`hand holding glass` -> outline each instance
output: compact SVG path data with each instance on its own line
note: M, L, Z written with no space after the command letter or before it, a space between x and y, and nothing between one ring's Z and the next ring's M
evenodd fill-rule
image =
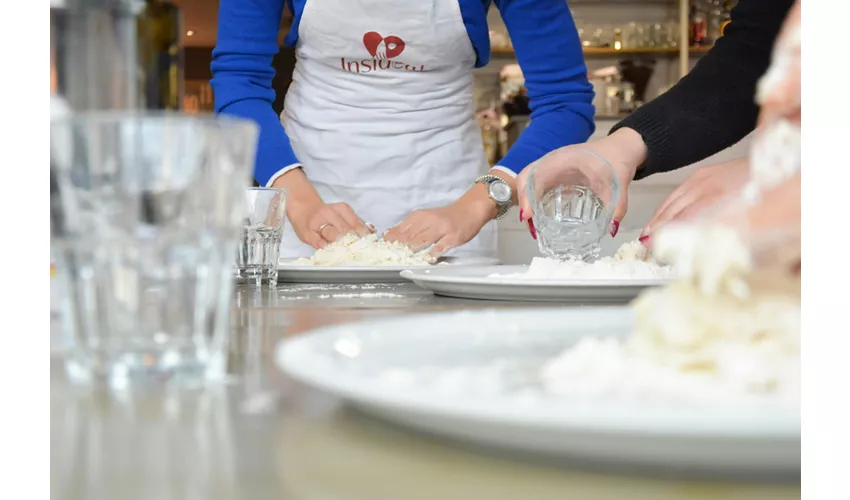
M563 148L547 155L531 166L526 185L527 198L532 210L532 216L536 230L539 249L546 256L559 259L570 259L595 260L599 255L600 249L599 242L603 236L609 233L614 210L620 198L620 183L614 168L601 156L585 150L574 148Z

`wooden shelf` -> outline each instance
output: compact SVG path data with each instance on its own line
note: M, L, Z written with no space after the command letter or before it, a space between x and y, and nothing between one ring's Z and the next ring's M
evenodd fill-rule
M599 48L587 47L582 50L585 55L615 55L646 54L666 54L675 55L679 53L679 48L675 47L651 48L653 47L642 48L624 49L618 50L611 48ZM701 53L706 53L711 47L699 47L690 47L688 52L692 54Z
M584 56L603 56L626 55L651 54L656 54L675 55L679 53L679 48L675 47L653 48L644 48L624 49L618 50L610 48L587 47L583 49ZM509 49L492 49L492 55L497 56L504 56L515 57L514 51ZM703 54L709 51L711 47L706 46L690 47L689 54Z

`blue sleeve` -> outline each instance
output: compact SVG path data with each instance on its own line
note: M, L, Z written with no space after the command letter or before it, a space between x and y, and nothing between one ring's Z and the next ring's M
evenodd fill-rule
M525 79L531 110L531 123L499 164L516 173L552 150L571 144L585 142L594 131L593 89L587 78L587 71L580 41L574 21L565 0L494 0L506 25Z
M285 0L221 0L219 5L218 24L218 37L211 64L212 78L216 112L253 120L259 125L260 133L254 176L259 185L265 185L275 173L298 162L284 129L272 106L276 95L271 83L275 73L272 62L279 49L277 40Z

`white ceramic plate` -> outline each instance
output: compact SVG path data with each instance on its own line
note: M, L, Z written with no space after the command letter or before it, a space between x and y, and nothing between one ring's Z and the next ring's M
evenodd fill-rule
M623 337L631 329L631 312L625 307L580 308L520 310L485 310L410 316L331 327L280 343L276 356L279 367L302 382L338 396L375 415L406 426L461 441L523 453L607 463L660 467L665 470L726 472L740 474L799 475L800 460L800 410L765 401L742 404L648 402L587 396L580 400L547 394L537 375L542 364L586 335Z
M490 277L494 274L511 274L525 272L529 266L483 266L463 269L430 268L405 270L401 273L402 277L412 281L421 287L440 295L463 298L506 301L598 302L615 303L627 303L634 299L644 288L668 284L668 279L637 280L633 279L604 280L600 279L552 280L532 280L503 277Z
M400 272L412 268L410 266L310 266L292 265L290 261L282 261L279 266L278 280L282 282L301 283L379 283L402 282L407 281L400 276ZM492 266L499 263L498 259L490 258L458 257L449 257L445 259L446 265L440 267L453 268L472 266ZM438 267L439 266L421 266L422 269Z

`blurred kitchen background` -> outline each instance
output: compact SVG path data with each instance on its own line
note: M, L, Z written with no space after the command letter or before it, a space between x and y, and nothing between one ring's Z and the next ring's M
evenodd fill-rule
M590 78L596 92L596 137L604 136L618 120L666 90L691 69L721 35L736 0L569 0L569 4L580 33ZM213 94L209 84L212 51L216 41L218 0L147 0L138 16L139 35L150 38L140 46L149 48L141 56L144 69L144 88L139 92L148 107L183 110L187 112L209 112L213 110ZM475 71L475 105L482 131L482 140L491 163L495 165L529 122L527 101L521 72L512 49L510 38L496 8L492 6L489 14L492 55L490 65ZM642 226L668 194L699 165L735 158L746 153L747 139L741 143L690 168L648 178L632 185L629 193L630 209L617 238L607 240L604 251L612 252L623 242L637 237ZM537 252L536 244L514 215L500 221L500 257L506 264L527 263ZM279 37L281 49L274 61L276 99L274 106L277 112L281 111L295 62L294 50L282 46L282 41L291 24L291 13L284 12ZM52 88L63 88L62 74L52 63ZM61 17L55 8L51 13L51 29L62 29ZM63 60L56 52L63 50L62 44L53 43L52 61Z

